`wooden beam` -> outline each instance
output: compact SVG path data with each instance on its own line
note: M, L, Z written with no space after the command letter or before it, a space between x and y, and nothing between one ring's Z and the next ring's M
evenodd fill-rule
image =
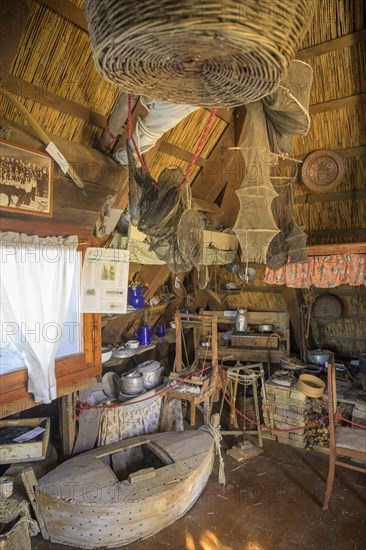
M235 128L235 146L241 146L246 136L248 128L249 121L247 115L247 111L244 105L236 108L234 112Z
M235 151L228 150L228 147L234 146L235 140L235 131L234 127L229 125L222 134L213 150L207 159L205 164L196 177L192 185L192 190L195 197L213 202L217 197L225 185L232 169L231 163L235 157ZM234 165L234 172L236 168Z
M298 350L301 351L302 347L301 340L301 319L300 310L301 306L304 302L303 294L301 289L286 287L284 284L281 288L282 296L285 302L287 311L288 311L290 320L292 326L295 339Z
M360 93L362 94L357 94L324 102L317 104L310 105L309 111L311 115L317 114L323 112L327 112L347 107L353 107L366 102L366 93Z
M200 199L193 197L192 200L192 204L193 206L196 210L208 213L214 214L218 216L220 216L222 212L218 205L214 203Z
M175 146L175 145L165 141L161 141L159 149L162 152L179 159L184 160L189 163L190 163L194 154ZM205 158L198 156L196 160L196 165L203 167L205 163Z
M28 16L29 10L26 0L18 0L15 2L3 0L0 3L0 48L1 52L0 61L0 80L2 81L7 77L14 59L16 55L22 34L25 27Z
M81 119L89 123L102 128L106 126L107 117L80 104L62 97L39 86L12 75L8 75L2 85L10 92L41 104L47 107Z
M170 274L170 271L167 265L158 265L160 266L152 265L144 265L138 275L139 282L147 284L149 289L149 298L152 298L156 291L161 285L165 283Z
M308 256L319 256L341 254L366 254L366 242L362 243L351 243L337 244L321 245L317 245L309 246L307 252Z
M226 111L226 110L222 108L218 108L216 112L216 116L218 117L229 124L233 124L234 120L233 119L233 112L231 111ZM206 108L206 110L211 111L211 109Z
M349 158L357 156L366 156L366 145L361 145L353 147L340 149L335 149L334 151L340 154L344 157ZM306 153L301 155L298 155L294 158L301 160L302 160L308 156L312 151L310 151Z
M304 60L329 53L330 52L341 49L351 46L360 42L366 41L366 29L362 29L353 33L316 45L299 51L296 55L296 59Z
M331 229L315 230L311 230L305 229L306 234L310 237L339 237L352 236L356 238L357 235L359 241L366 240L366 228L343 228Z
M88 31L88 27L86 17L85 19L84 11L69 0L36 0L51 9L63 17L79 27L85 31Z
M59 403L60 407L60 426L61 438L63 453L63 458L70 458L72 455L75 441L76 431L74 404L74 393L72 393L62 397Z
M335 202L351 200L362 200L366 198L366 190L355 190L354 191L332 192L326 193L310 194L298 195L294 197L294 204L296 205L309 204L321 202Z

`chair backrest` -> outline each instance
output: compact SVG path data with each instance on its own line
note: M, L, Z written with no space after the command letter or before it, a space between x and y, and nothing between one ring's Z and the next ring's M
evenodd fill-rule
M329 426L329 434L330 446L335 445L335 416L337 408L337 400L336 381L334 361L334 354L331 352L328 364L328 375L327 379L328 383L328 404Z

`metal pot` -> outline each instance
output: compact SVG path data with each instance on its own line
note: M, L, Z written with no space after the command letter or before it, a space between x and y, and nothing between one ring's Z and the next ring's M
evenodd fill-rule
M143 375L135 370L122 376L120 383L120 390L123 394L128 395L136 395L141 394L144 388L143 383Z
M330 350L325 350L318 349L314 350L311 350L307 352L307 362L316 365L321 366L325 366L325 365L329 360L331 352Z
M273 330L273 325L271 324L262 324L258 325L258 330L261 332L272 332Z
M163 374L164 368L158 361L151 360L143 363L138 366L137 370L143 377L143 387L149 390L154 388L161 384L163 378Z

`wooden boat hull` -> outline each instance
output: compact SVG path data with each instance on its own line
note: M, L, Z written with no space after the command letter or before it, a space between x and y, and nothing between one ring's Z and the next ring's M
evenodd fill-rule
M39 480L35 496L49 537L52 541L88 549L119 546L152 536L184 515L198 498L207 483L212 470L214 457L213 438L207 432L197 430L185 432L173 432L136 437L92 450L69 460ZM164 461L169 463L156 469L150 468L134 472L126 479L119 481L111 467L105 465L105 460L121 456L121 452L132 453L138 450L142 445L154 450Z

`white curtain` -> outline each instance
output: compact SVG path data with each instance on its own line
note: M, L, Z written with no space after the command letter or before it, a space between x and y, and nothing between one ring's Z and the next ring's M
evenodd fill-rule
M61 340L62 331L66 329L64 324L74 281L79 275L77 256L77 237L69 237L65 240L58 236L41 239L36 236L30 237L20 233L0 233L1 303L1 345L10 343L22 356L28 371L28 391L33 393L36 402L49 403L56 397L55 356Z
M162 135L177 125L182 120L200 107L188 105L171 103L155 99L140 98L141 103L147 108L148 112L143 121L139 116L133 136L142 154L151 149ZM128 163L126 147L116 150L115 159L125 167Z

